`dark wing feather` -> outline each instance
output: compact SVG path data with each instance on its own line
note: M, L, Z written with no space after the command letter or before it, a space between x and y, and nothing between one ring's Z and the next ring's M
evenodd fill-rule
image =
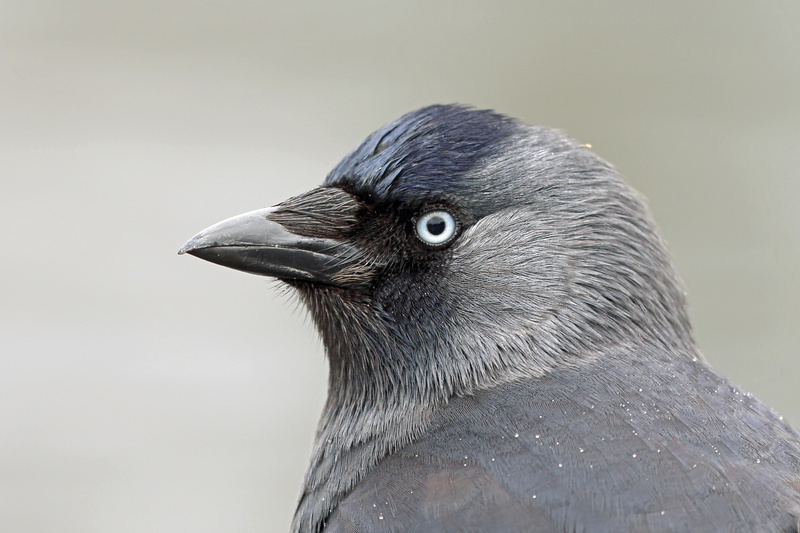
M602 361L556 372L547 378L522 381L451 401L429 432L420 439L382 461L345 497L329 520L327 531L377 532L382 531L610 532L629 531L797 531L797 511L800 507L800 438L773 413L698 361L665 361L675 371L652 377L645 366L609 356Z
M544 524L550 518L543 508L530 508L505 489L491 473L472 463L465 467L460 463L429 455L413 457L402 453L393 456L383 463L341 503L325 531L365 532L370 531L423 531L428 532L483 531L511 532L520 530L519 525L534 519Z

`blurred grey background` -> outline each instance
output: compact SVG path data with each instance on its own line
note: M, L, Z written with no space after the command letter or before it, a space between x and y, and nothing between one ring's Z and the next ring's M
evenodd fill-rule
M800 5L796 0L680 2L347 2L325 3L161 0L107 1L6 0L0 4L0 243L0 530L12 532L262 532L287 530L325 393L327 368L321 346L302 309L276 283L175 254L186 239L219 219L272 204L319 184L331 167L367 134L402 113L430 103L468 103L565 130L615 164L648 199L687 285L697 339L713 365L800 426Z

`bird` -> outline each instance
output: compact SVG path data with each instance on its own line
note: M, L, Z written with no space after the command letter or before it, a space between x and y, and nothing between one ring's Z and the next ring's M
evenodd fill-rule
M696 345L687 311L686 291L645 201L624 181L619 171L584 145L557 130L530 125L497 112L454 104L428 106L404 115L371 134L330 172L321 186L269 208L249 212L211 226L188 241L180 251L223 266L284 281L305 305L323 341L329 366L328 392L292 526L292 532L633 532L800 531L800 434L770 408L713 369Z

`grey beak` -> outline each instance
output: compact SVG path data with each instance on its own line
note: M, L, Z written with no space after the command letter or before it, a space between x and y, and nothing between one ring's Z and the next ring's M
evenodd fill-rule
M332 239L303 236L290 232L282 225L267 218L274 208L267 208L246 213L224 220L202 231L189 240L180 250L179 254L187 253L216 264L250 273L274 277L284 280L301 280L333 285L344 285L336 281L336 275L350 265L355 254L351 245Z

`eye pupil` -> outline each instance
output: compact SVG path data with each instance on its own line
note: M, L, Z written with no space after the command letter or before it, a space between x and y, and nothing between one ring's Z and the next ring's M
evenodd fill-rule
M415 229L417 238L424 243L430 246L442 246L454 239L458 229L458 224L455 218L450 212L442 209L425 212L416 220Z
M446 221L439 216L433 216L427 223L427 228L430 233L434 235L441 235L444 231L446 227Z

